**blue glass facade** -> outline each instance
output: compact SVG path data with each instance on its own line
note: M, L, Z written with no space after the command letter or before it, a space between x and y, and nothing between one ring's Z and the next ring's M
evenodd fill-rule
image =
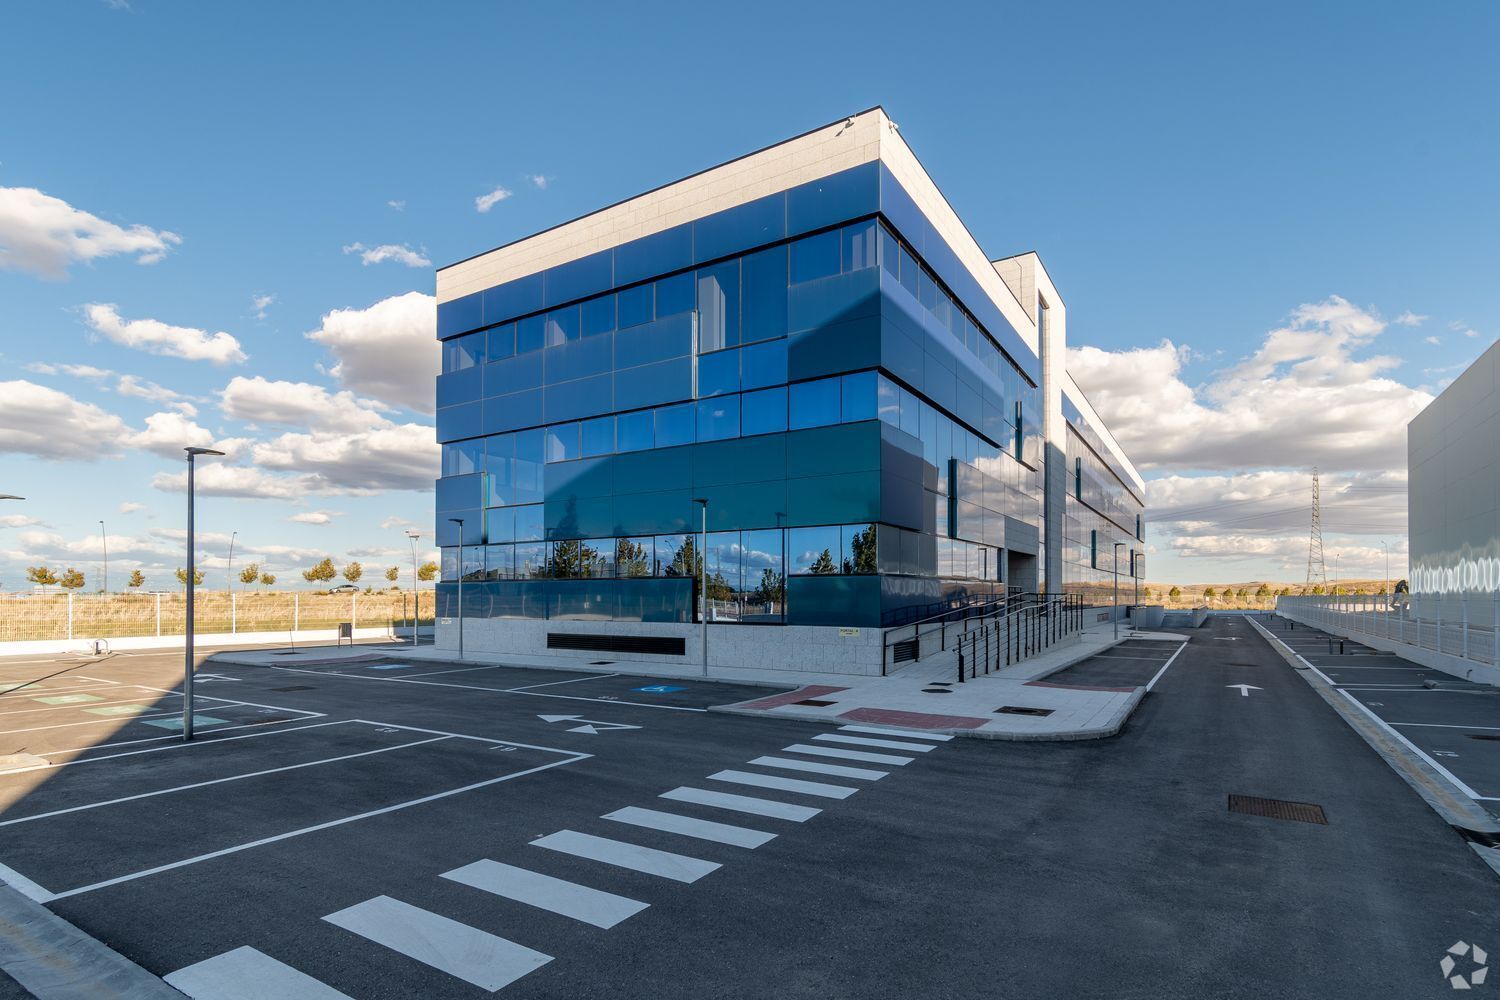
M1063 566L1063 592L1083 595L1091 605L1111 604L1117 580L1122 604L1132 601L1138 582L1146 579L1142 519L1144 507L1138 488L1104 442L1102 436L1075 404L1063 397L1063 413L1067 427L1066 457L1067 485L1064 513Z
M438 435L443 454L435 523L443 556L439 614L456 615L456 581L464 578L465 616L688 622L695 618L697 579L706 559L712 620L748 623L876 626L936 602L1001 592L1017 560L1035 559L1041 527L1041 427L1038 359L884 165L874 162L445 303L437 310L444 368L437 381ZM707 499L708 537L702 546L696 498Z

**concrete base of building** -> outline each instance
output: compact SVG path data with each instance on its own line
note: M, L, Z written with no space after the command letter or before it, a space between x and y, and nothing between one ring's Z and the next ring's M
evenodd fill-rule
M709 663L712 667L874 676L882 674L883 634L879 629L808 626L761 626L711 623L708 638ZM582 635L612 637L658 637L683 639L684 654L657 654L599 649L593 659L652 664L690 665L703 663L702 626L698 624L571 620L473 619L464 622L464 652L576 662L582 654L579 650L549 648L549 635ZM437 649L457 654L459 644L457 620L441 619L437 628Z

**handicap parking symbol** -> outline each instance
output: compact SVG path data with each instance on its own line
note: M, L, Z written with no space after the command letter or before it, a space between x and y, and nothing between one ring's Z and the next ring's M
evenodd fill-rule
M638 692L651 693L671 693L685 690L684 686L660 685L651 685L632 689Z

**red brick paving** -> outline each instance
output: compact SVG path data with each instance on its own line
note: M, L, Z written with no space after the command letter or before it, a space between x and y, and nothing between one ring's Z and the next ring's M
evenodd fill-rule
M740 709L765 710L786 706L810 698L815 698L849 689L842 687L819 685L809 685L793 691L739 704L733 707Z
M983 718L943 715L872 708L858 708L839 715L843 720L905 726L912 728L927 728L936 729L953 728L976 729L993 720Z

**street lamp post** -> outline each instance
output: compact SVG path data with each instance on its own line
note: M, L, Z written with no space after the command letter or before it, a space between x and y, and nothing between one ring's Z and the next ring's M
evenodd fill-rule
M184 449L187 454L188 471L187 478L187 549L185 627L184 699L182 732L184 741L193 740L194 616L195 550L194 535L194 488L195 458L200 455L211 456L222 456L224 452L200 447L189 447Z
M109 592L108 583L108 565L107 542L107 535L105 529L105 523L102 519L98 522L101 528L101 541L103 549L103 569L102 592L106 594Z
M229 547L227 561L228 590L232 595L233 589L233 557L235 541L237 536L237 531L233 531L231 537L231 541Z
M412 622L413 631L412 643L415 648L419 643L419 618L420 602L418 574L418 564L417 541L421 537L419 532L409 530L405 533L411 542L413 573L413 590L414 608Z
M459 660L463 661L464 649L464 616L463 593L464 571L463 518L450 518L449 521L458 525L459 529L458 568L458 589L457 593L458 609L458 616Z
M702 675L706 677L708 673L708 625L707 546L706 537L708 498L693 498L692 502L701 505L701 526L699 559L701 567L700 576L701 580L700 585L701 592L700 599L701 619Z
M1113 611L1114 638L1118 640L1118 600L1119 596L1118 579L1118 559L1119 549L1125 545L1117 540L1114 544L1113 559L1113 578L1114 582Z
M1389 547L1387 541L1383 540L1381 543L1385 552L1385 577L1383 583L1383 593L1389 595L1389 588L1390 584L1389 577Z

